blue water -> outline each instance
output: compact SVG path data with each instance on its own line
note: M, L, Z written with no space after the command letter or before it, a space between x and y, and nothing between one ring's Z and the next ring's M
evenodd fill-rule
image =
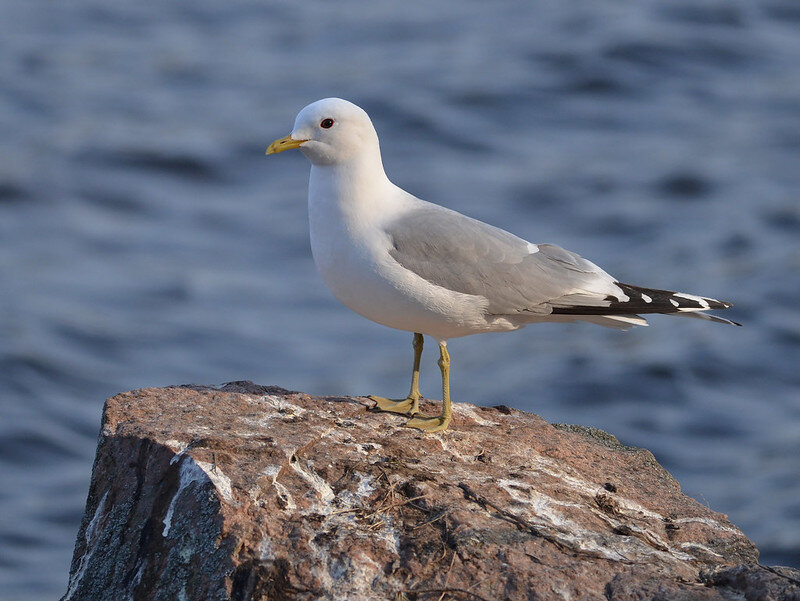
M381 135L389 177L416 194L512 231L534 242L556 242L595 261L623 281L714 296L737 304L728 314L744 328L655 316L650 327L622 333L593 326L534 326L520 332L452 340L454 399L532 410L553 421L589 424L611 432L628 444L649 447L692 496L731 517L760 547L764 563L800 566L800 30L800 10L794 0L702 0L538 2L258 2L73 0L65 3L7 0L0 4L0 598L5 601L53 598L65 591L69 561L83 509L104 397L129 388L248 379L318 394L404 394L408 385L412 337L368 322L336 303L316 274L309 251L305 200L308 165L299 152L264 158L265 145L289 132L296 112L308 102L331 94L346 97L368 109ZM430 344L423 363L423 394L438 396L438 371Z

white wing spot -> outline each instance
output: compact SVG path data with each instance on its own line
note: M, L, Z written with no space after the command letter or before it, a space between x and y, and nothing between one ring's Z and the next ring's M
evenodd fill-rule
M675 307L679 307L679 303L673 299L670 299L670 303Z
M709 303L705 298L694 295L683 293L675 293L674 296L683 298L694 301L700 304L704 308L709 309L710 307Z
M642 292L641 296L645 303L650 303L652 302L652 298L649 296L643 293Z

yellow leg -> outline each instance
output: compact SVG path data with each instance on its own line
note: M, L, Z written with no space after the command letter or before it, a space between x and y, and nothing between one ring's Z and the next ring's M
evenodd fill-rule
M443 395L443 404L442 413L438 416L433 417L423 416L412 417L404 426L416 428L426 432L436 432L445 430L448 426L452 418L452 410L449 386L449 380L450 358L446 347L446 343L442 342L439 344L440 354L440 358L438 363L441 371Z
M386 412L397 413L407 415L413 415L419 412L419 400L421 397L419 390L419 377L420 363L424 340L422 334L416 332L413 337L414 361L411 386L409 394L406 399L396 400L371 395L369 398L376 402L375 409Z

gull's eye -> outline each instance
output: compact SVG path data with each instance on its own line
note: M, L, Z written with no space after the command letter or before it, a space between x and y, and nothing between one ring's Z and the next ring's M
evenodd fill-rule
M320 126L321 127L326 129L331 128L334 124L334 120L330 118L326 118L321 121Z

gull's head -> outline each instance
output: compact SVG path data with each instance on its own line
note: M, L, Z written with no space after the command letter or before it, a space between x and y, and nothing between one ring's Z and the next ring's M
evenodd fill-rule
M379 153L378 137L370 118L364 110L349 101L337 98L326 98L315 102L303 108L297 116L291 134L275 141L268 147L266 154L277 153L294 148L299 148L315 166L343 164L364 153Z

